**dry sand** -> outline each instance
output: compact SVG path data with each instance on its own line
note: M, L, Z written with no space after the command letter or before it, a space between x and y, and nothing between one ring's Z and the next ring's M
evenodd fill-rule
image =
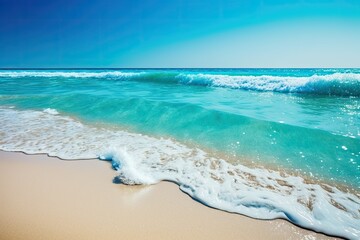
M179 190L178 186L172 183L165 182L152 186L128 186L112 183L112 179L116 176L109 163L95 160L65 161L43 155L26 155L22 153L0 152L0 238L9 240L16 239L62 239L103 239L216 239L330 239L330 237L299 228L284 220L263 221L249 218L241 215L228 213L207 207L195 201Z

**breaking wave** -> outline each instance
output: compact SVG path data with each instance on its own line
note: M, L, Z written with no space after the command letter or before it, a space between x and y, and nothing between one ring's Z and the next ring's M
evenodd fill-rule
M334 73L326 75L298 76L284 76L262 75L258 76L248 75L227 75L207 74L197 73L197 74L172 71L161 71L157 72L151 71L134 72L118 71L104 71L98 72L94 71L90 72L78 71L71 72L51 71L0 71L0 78L7 78L39 77L50 78L56 77L73 78L106 78L118 80L131 81L153 82L158 83L195 85L202 86L219 87L248 90L261 91L270 91L286 93L306 93L324 95L355 96L360 97L360 73Z
M156 72L152 71L129 72L125 71L93 71L89 72L81 71L68 72L54 71L0 71L0 78L7 78L39 77L50 78L58 77L71 78L104 78L127 81L138 81L154 83L196 85L201 86L218 87L258 91L270 91L286 93L304 93L324 95L351 96L360 97L360 73L334 73L325 75L299 76L284 76L262 75L258 76L250 75L223 75L195 73L185 73L178 71L173 71L169 72L163 71Z
M359 96L360 96L360 74L350 73L336 73L328 75L313 75L309 77L276 76L263 75L261 76L238 76L216 75L202 74L184 75L180 75L180 82L186 84L202 85L207 86L232 88L239 89L261 91L270 91L288 93L307 93L323 95Z

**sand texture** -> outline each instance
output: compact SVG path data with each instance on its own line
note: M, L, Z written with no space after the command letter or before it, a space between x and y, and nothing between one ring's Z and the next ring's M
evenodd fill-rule
M151 186L129 186L111 183L116 174L108 162L93 160L66 161L41 155L26 155L22 153L12 153L0 151L0 238L9 240L16 239L62 239L103 239L216 239L330 239L330 237L299 228L284 220L263 221L249 218L241 215L228 213L207 207L195 201L179 190L178 186L172 183L166 182Z

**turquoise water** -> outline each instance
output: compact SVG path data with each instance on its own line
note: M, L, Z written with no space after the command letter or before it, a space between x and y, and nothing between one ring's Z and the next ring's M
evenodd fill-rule
M90 126L101 126L108 129L116 128L160 139L171 139L191 148L201 149L216 156L220 156L230 163L282 171L321 181L331 185L339 184L358 192L360 188L360 69L105 69L99 70L86 69L82 70L0 70L0 106L20 111L52 109L64 116L68 116ZM12 149L22 150L21 144L10 145L10 140L2 142Z
M25 75L24 77L0 77L0 105L14 105L20 108L29 109L53 108L63 112L90 122L98 121L126 127L138 132L159 136L173 137L183 142L219 151L228 155L261 163L272 164L324 178L331 178L360 188L360 70L319 70L253 69L227 70L124 70L120 72L138 73L141 75L111 75L117 71L107 71L108 75L102 76L85 77L88 71L75 71L86 74L82 78L75 74L69 77L62 77L57 74L53 77ZM202 74L240 76L283 76L283 84L287 84L287 76L300 78L333 74L338 72L357 74L358 79L352 83L348 90L338 94L336 87L342 88L341 81L330 83L328 87L322 89L323 84L319 81L319 90L288 93L277 92L269 79L266 91L250 91L241 87L208 87L211 83L200 84L201 78L196 84L180 78ZM100 73L104 71L98 70L91 72Z

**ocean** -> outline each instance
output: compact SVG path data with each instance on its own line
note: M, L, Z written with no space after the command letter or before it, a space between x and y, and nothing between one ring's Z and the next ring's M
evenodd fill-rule
M42 153L68 160L95 159L110 161L117 174L115 181L127 184L155 184L161 181L171 181L179 185L180 189L198 201L210 207L262 219L284 218L299 226L332 235L353 239L360 239L360 69L54 69L8 69L0 71L0 149L7 151L21 151L31 154Z

